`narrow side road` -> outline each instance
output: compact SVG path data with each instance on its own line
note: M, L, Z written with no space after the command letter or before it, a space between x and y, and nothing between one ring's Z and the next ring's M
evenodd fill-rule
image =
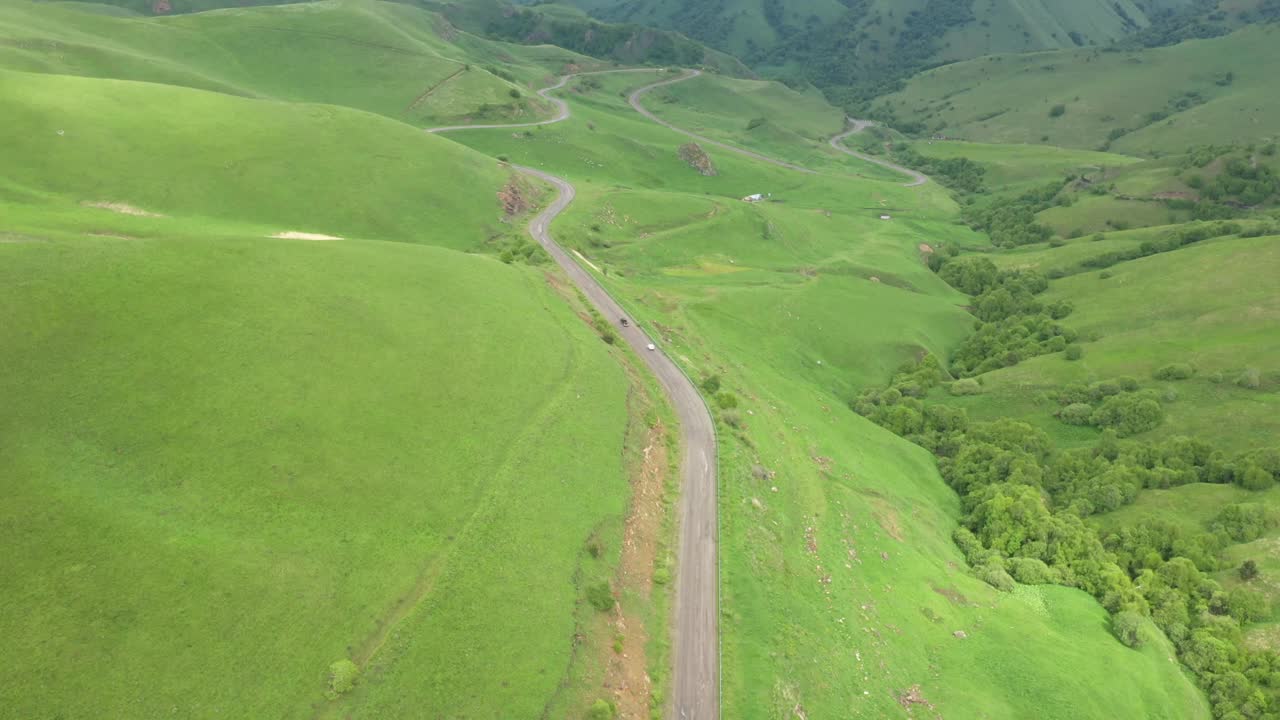
M550 223L568 207L577 193L567 180L534 168L513 166L517 171L553 184L558 197L531 221L528 229L532 237L540 244L657 377L680 421L682 445L679 552L674 615L674 669L671 717L681 720L717 720L720 716L719 698L720 668L718 622L718 581L717 454L715 426L706 405L688 377L660 348L659 343L633 323L624 328L619 321L625 314L622 308L594 278L553 240L549 232ZM576 75L568 75L538 93L557 107L557 115L549 120L521 124L457 126L427 129L434 133L473 129L504 129L552 124L569 118L570 110L566 102L547 94L563 87ZM607 72L651 72L651 69L603 71ZM659 349L647 350L650 343Z
M922 185L928 182L928 177L924 174L889 161L849 149L843 145L843 140L876 124L870 121L848 118L849 127L846 131L831 138L829 144L834 148L844 153L863 160L904 174L912 178L912 181L903 186L908 187L914 187Z

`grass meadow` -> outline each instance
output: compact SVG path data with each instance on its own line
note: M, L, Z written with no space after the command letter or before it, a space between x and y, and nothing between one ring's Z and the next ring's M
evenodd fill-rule
M1277 110L1270 68L1276 64L1277 28L1273 25L1249 26L1228 36L1142 51L1105 52L1098 48L1082 48L1017 55L996 55L948 65L918 75L902 90L877 102L903 119L923 121L931 130L966 140L991 143L1033 143L1094 150L1106 144L1113 131L1127 130L1111 142L1110 149L1123 154L1153 156L1184 153L1190 145L1246 143L1277 139L1271 119ZM1061 115L1052 116L1050 111L1056 105L1064 106ZM1189 93L1195 93L1196 101L1186 102Z

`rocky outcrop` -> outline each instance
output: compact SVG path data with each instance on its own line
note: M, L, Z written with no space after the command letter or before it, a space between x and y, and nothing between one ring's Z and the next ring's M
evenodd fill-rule
M699 172L702 176L716 176L718 173L713 164L710 158L702 148L696 143L691 142L680 146L678 149L678 154L681 159Z

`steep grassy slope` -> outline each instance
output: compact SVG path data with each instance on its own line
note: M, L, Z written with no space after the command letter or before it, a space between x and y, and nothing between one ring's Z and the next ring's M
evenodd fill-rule
M525 86L584 58L564 50L525 47L485 41L459 32L437 16L406 5L360 0L336 0L247 10L229 10L163 18L112 18L21 2L0 9L0 65L11 69L138 80L186 86L245 96L344 105L421 125L468 118L529 119L549 110Z
M685 37L685 28L659 29L651 23L614 23L597 21L577 8L565 5L534 3L509 3L504 0L420 0L422 5L438 12L455 24L482 36L527 44L548 44L573 50L595 58L624 64L701 66L734 76L747 76L752 73L737 58Z
M602 518L620 515L627 491L619 461L625 383L598 341L528 272L443 250L390 243L315 243L225 237L213 241L179 233L148 240L82 237L1 243L5 409L0 413L6 577L24 579L7 587L0 627L21 658L0 686L8 711L24 716L220 716L310 717L323 703L330 663L374 660L364 716L381 716L406 700L427 711L480 713L499 705L525 716L541 711L569 663L580 584L608 573L582 549ZM450 673L418 659L448 654Z
M469 253L522 230L497 198L511 174L494 160L380 115L332 105L298 104L146 82L0 70L4 171L0 181L0 366L0 495L0 538L6 547L0 629L18 659L0 682L5 713L23 717L361 717L577 714L597 696L600 657L582 653L613 638L585 594L615 575L636 441L629 415L644 394L539 269ZM51 37L75 37L80 16L57 28L58 10L23 7ZM122 50L90 73L134 75L163 65L157 53L121 69ZM361 672L353 690L335 682L334 663L350 660ZM174 39L162 21L138 21L138 32ZM271 238L288 231L331 236L329 243ZM251 27L274 10L224 14Z
M466 248L478 247L498 226L503 213L495 195L508 177L494 162L390 120L341 108L264 102L151 84L0 71L0 96L11 131L3 139L8 185L83 202L125 203L153 213L195 216L256 224L279 231L297 230L344 236L380 237ZM311 177L326 178L301 193L297 184ZM453 177L448 186L437 181L440 176Z
M704 74L694 79L654 91L646 97L646 106L656 115L676 125L713 139L757 151L772 157L784 157L805 167L840 173L857 174L877 180L902 180L901 173L856 159L831 147L826 140L845 129L845 114L827 102L820 92L813 88L800 92L773 81L742 80Z
M677 29L744 58L785 44L797 34L820 34L822 24L840 24L843 18L853 17L850 34L871 45L871 53L890 52L901 33L937 22L939 14L944 18L936 33L942 39L936 57L942 59L968 58L991 52L1037 50L1073 46L1072 33L1078 33L1081 43L1100 43L1115 39L1149 22L1147 11L1129 0L1113 3L1092 0L1074 4L1069 8L1041 0L986 0L970 3L949 3L924 0L893 2L886 0L847 4L807 0L786 0L778 3L742 0L695 8L665 0L651 0L639 3L620 3L613 0L576 0L572 3L602 17L621 19ZM1147 8L1181 7L1189 3L1177 1L1147 4ZM953 6L967 8L968 14L948 23Z
M1156 638L1142 651L1127 650L1107 635L1105 612L1080 592L1046 586L999 594L970 575L949 537L960 509L926 454L847 412L848 394L884 379L898 364L925 350L946 354L970 329L963 298L937 280L922 262L920 245L942 238L970 246L982 241L954 225L955 206L940 189L903 189L899 179L876 181L796 174L709 149L720 174L706 178L675 155L685 138L644 121L628 109L619 92L648 80L640 75L615 76L569 90L574 117L515 138L508 132L458 134L459 142L563 175L576 183L579 198L555 229L558 238L583 254L648 329L699 379L715 375L721 387L713 397L720 423L722 578L725 716L895 717L918 696L946 717L1205 717L1203 701L1169 657L1169 646ZM749 206L736 198L766 188L773 202ZM715 105L706 106L707 127L736 125L733 115L711 120ZM884 208L892 208L893 221L878 219Z
M1279 25L1248 27L1228 36L1142 51L1111 52L1089 49L984 58L935 69L913 79L905 90L883 99L877 107L903 121L918 122L932 131L969 140L1006 143L1048 143L1066 147L1097 148L1107 144L1116 152L1138 155L1182 153L1191 145L1275 141L1274 117L1279 112L1269 71L1277 62ZM1062 114L1050 113L1059 104Z
M726 2L685 4L660 0L621 2L610 0L577 0L576 4L601 17L636 21L676 29L738 56L766 76L813 83L840 105L861 110L876 95L896 90L900 82L921 69L951 61L1005 51L1024 52L1109 42L1146 26L1156 14L1191 6L1191 0L1163 0L1156 2L1089 0L1066 5L1038 0L864 0L730 0Z

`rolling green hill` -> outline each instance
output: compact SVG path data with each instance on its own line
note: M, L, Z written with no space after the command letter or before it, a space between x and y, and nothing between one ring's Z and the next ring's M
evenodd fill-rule
M23 2L0 7L0 67L28 71L125 79L184 86L244 96L298 102L344 105L420 125L483 119L498 121L536 118L548 110L528 87L562 71L566 65L589 63L589 59L557 48L520 46L484 40L459 31L437 15L405 5L364 0L335 0L243 10L227 10L159 18L116 18Z
M579 715L595 700L615 630L586 598L615 579L633 477L659 409L542 266L498 261L497 250L526 242L522 219L543 192L495 160L383 114L427 56L385 66L402 55L349 40L385 36L423 48L434 42L419 10L368 3L333 3L150 19L109 17L56 6L5 5L0 14L4 34L1 68L0 293L4 408L0 410L0 534L6 547L0 628L20 659L0 682L5 714L26 717L390 717L414 715ZM323 28L329 22L351 34L337 42L273 43L255 55L252 39L281 38L276 26ZM453 51L474 63L496 61L504 46L462 36ZM557 49L516 48L526 60L509 71L544 75L536 58L574 57ZM661 616L654 616L654 682L663 682ZM649 599L627 594L628 617L648 617ZM362 91L359 78L402 78L396 87Z
M1280 27L1273 24L1245 28L1227 36L1154 49L1110 52L1092 48L1020 55L999 55L946 66L919 75L901 92L883 98L876 107L879 112L933 133L982 142L1035 143L1090 149L1105 147L1124 154L1152 156L1185 153L1191 145L1223 145L1273 142L1278 138L1273 119L1278 112L1269 69L1278 62Z
M599 17L676 29L739 57L765 75L812 83L824 89L837 103L856 107L925 67L1001 52L1023 52L1107 44L1150 25L1155 18L1193 6L1192 0L1161 0L1157 2L1090 0L1066 4L1036 0L866 0L727 0L694 4L659 0L620 2L613 0L577 0L574 4Z
M0 412L5 546L6 599L0 622L10 647L22 655L0 685L8 712L23 716L212 717L231 714L306 718L325 705L331 663L350 658L364 669L370 690L355 694L352 717L386 717L405 702L440 712L484 712L496 703L522 715L540 712L566 674L580 593L609 569L583 549L602 521L622 514L628 492L620 457L626 383L601 346L532 272L445 250L386 242L265 240L231 227L210 238L204 224L160 231L145 240L86 223L99 237L6 232L1 243L5 408ZM573 451L552 438L576 437ZM574 398L592 397L587 413ZM448 673L436 661L449 654Z
M678 158L677 148L688 139L643 120L625 104L626 90L661 76L605 76L579 81L567 90L575 114L569 121L515 137L501 130L456 136L470 146L560 174L576 183L579 197L554 230L560 240L578 251L695 378L715 377L720 440L724 716L892 717L918 702L948 717L1207 717L1204 701L1170 658L1171 646L1149 629L1150 644L1134 652L1108 636L1105 612L1079 590L1036 585L1001 594L971 575L950 538L962 510L925 453L847 412L848 395L879 382L925 349L945 355L970 331L963 297L941 283L922 261L920 245L943 240L970 247L986 241L955 225L956 206L939 187L903 188L899 177L872 180L790 172L708 148L718 175L704 176ZM745 142L743 108L771 119L778 132L768 144L752 145L787 158L814 152L807 137L841 115L781 90L701 77L701 90L655 91L645 102L668 118L696 118L704 130ZM772 201L752 206L737 198L764 190Z
M452 143L382 117L333 106L299 105L241 98L158 84L0 71L0 95L10 131L0 143L7 161L4 195L15 199L30 197L41 203L121 203L150 213L262 226L264 234L294 230L333 235L421 242L463 249L476 249L501 226L503 211L495 196L509 177L494 161L468 152ZM457 178L446 186L435 181L441 174ZM301 193L297 183L313 177Z

